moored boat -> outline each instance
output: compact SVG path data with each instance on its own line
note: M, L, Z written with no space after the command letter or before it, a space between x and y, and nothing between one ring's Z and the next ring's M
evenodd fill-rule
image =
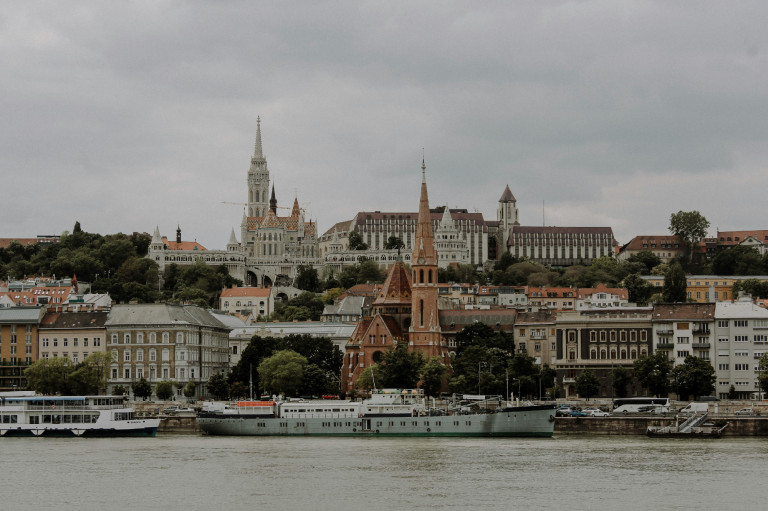
M281 401L239 401L233 407L222 403L206 403L197 417L197 424L205 434L214 435L293 436L321 435L326 436L439 436L464 437L473 436L496 437L551 437L554 431L555 411L552 405L497 406L484 412L459 406L445 410L428 409L422 390L404 390L386 389L375 391L370 398L360 402L339 400Z
M159 424L159 419L136 418L134 409L126 404L123 396L46 396L36 395L32 392L0 393L0 436L64 436L79 437L152 436L156 434Z
M679 421L679 417L675 417L675 426L649 426L647 429L647 436L652 437L687 438L720 438L723 432L729 424L727 422L717 425L708 422L708 412L694 414L681 423Z

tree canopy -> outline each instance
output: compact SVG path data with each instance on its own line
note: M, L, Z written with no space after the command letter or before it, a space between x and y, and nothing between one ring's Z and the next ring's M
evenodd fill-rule
M642 356L634 362L634 373L640 384L652 394L656 396L666 396L669 389L669 377L672 371L672 363L665 352L660 351L650 355Z
M282 350L275 353L261 362L258 367L259 378L262 386L268 392L275 394L283 394L287 396L298 396L302 383L304 375L304 370L307 365L307 359L294 351L290 350Z
M696 246L707 234L707 230L710 225L709 221L698 211L679 211L671 215L669 230L682 241L686 249L686 253L691 261Z
M710 362L701 358L689 355L685 359L684 363L675 367L672 372L674 382L673 389L680 397L683 400L687 400L691 396L697 398L703 395L711 395L714 390L715 386L716 377L714 368Z
M686 302L687 298L687 279L681 265L675 260L670 266L664 278L664 285L662 293L663 302L672 303Z
M587 400L587 401L598 393L599 389L599 381L596 375L589 369L584 369L577 377L575 383L575 387L577 394Z

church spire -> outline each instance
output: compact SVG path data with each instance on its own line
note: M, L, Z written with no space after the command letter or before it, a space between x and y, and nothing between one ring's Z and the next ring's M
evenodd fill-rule
M254 156L254 160L263 160L264 158L262 148L262 143L260 125L260 118L261 117L257 116L257 132L256 136Z
M426 166L423 158L422 165L422 176L421 193L418 218L415 241L416 241L412 259L412 264L416 263L420 264L437 265L437 258L434 246L434 238L425 174Z
M270 209L276 216L277 212L276 210L277 208L277 201L275 196L275 192L274 185L273 183L270 201Z

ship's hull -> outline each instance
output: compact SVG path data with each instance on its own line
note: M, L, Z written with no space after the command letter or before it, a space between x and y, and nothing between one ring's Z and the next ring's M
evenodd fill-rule
M211 435L271 436L387 436L404 437L408 436L429 437L552 437L554 429L554 406L519 407L488 414L405 417L365 417L359 418L341 417L281 418L207 413L199 414L197 424L204 433Z
M129 424L100 425L96 424L90 425L38 425L22 424L0 429L0 436L7 437L131 437L150 437L156 435L159 424L159 419L148 419Z

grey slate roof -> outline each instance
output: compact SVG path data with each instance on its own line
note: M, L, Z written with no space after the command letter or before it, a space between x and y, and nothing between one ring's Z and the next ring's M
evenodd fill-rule
M39 323L43 315L43 311L41 307L11 307L9 308L0 308L0 323Z
M129 325L154 325L187 324L228 330L232 329L218 320L208 311L196 306L188 305L156 304L119 304L112 307L106 326Z

